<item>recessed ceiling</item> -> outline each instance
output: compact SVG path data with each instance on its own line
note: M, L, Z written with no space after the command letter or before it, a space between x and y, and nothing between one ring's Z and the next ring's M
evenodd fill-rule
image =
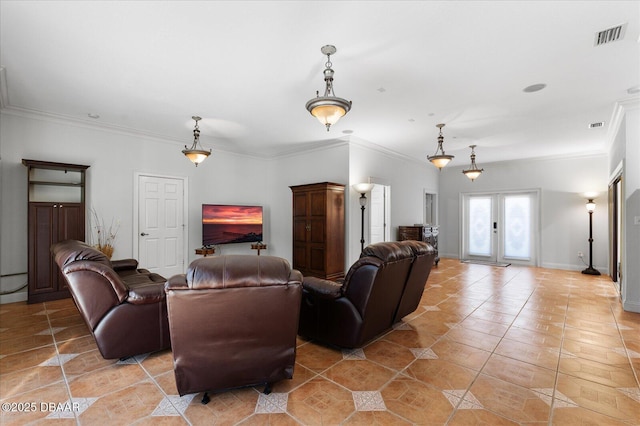
M345 138L372 143L423 162L436 150L437 123L446 123L444 149L457 157L451 164L466 165L469 145L476 144L477 163L543 156L606 153L607 125L590 130L589 123L610 121L616 102L638 95L627 90L640 84L639 22L640 1L574 1L570 2L508 1L378 1L306 2L236 1L186 2L180 1L109 2L5 1L0 2L0 61L6 81L0 85L2 105L6 111L42 112L98 125L146 133L175 141L177 149L190 142L193 114L203 117L200 127L202 147L267 156L273 156ZM332 56L335 95L353 102L352 110L328 131L306 111L305 103L325 87L322 74L326 60L319 48L330 43L338 52ZM594 47L594 33L624 24L624 38ZM543 82L544 90L525 94L523 88Z

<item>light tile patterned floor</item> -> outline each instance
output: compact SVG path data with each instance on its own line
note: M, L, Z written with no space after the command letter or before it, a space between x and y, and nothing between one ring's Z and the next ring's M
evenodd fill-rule
M3 404L0 420L1 425L38 423L73 424L203 424L445 424L452 425L565 424L640 425L640 315L622 311L615 285L605 276L595 277L574 272L510 266L506 268L467 264L445 258L431 273L420 308L386 333L360 350L341 350L298 339L297 364L293 379L274 384L272 394L264 395L261 388L243 388L212 396L209 405L201 405L202 394L177 396L170 351L137 356L124 361L104 360L71 300L42 303L0 305L0 399Z

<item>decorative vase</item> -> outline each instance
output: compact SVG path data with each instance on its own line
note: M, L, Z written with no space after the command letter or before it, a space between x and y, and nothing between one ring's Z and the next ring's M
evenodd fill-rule
M106 256L107 256L110 260L112 256L114 251L114 247L113 246L109 244L104 244L106 245L97 245L96 248Z

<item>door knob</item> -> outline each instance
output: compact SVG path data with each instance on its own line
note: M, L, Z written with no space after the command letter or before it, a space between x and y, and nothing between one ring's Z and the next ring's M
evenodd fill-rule
M143 232L139 235L144 236L146 236L150 234L146 233Z

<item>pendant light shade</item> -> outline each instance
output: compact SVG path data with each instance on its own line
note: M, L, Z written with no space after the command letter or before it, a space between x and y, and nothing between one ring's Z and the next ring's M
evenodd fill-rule
M435 126L440 129L438 139L438 143L436 153L432 156L427 156L428 160L434 164L438 169L442 169L455 157L451 155L446 155L443 149L443 141L442 128L446 125L441 123Z
M329 57L337 51L336 47L331 45L327 45L321 48L321 52L327 56L326 68L323 73L326 87L324 95L320 96L317 90L316 97L308 101L305 106L307 110L323 124L326 126L328 132L331 126L335 123L351 109L352 102L335 96L333 89L333 80L334 72L331 68L332 64Z
M475 146L477 145L470 145L471 150L472 148L470 159L471 157L471 164L469 169L461 171L472 181L474 181L483 171L483 169L479 169L476 164L475 160L476 156L474 150Z
M195 120L195 127L193 132L194 136L194 141L190 149L185 144L185 148L182 152L188 159L194 163L196 167L208 157L211 153L211 148L208 152L202 148L199 143L199 139L200 131L198 126L198 122L202 118L197 116L192 116L192 119Z

